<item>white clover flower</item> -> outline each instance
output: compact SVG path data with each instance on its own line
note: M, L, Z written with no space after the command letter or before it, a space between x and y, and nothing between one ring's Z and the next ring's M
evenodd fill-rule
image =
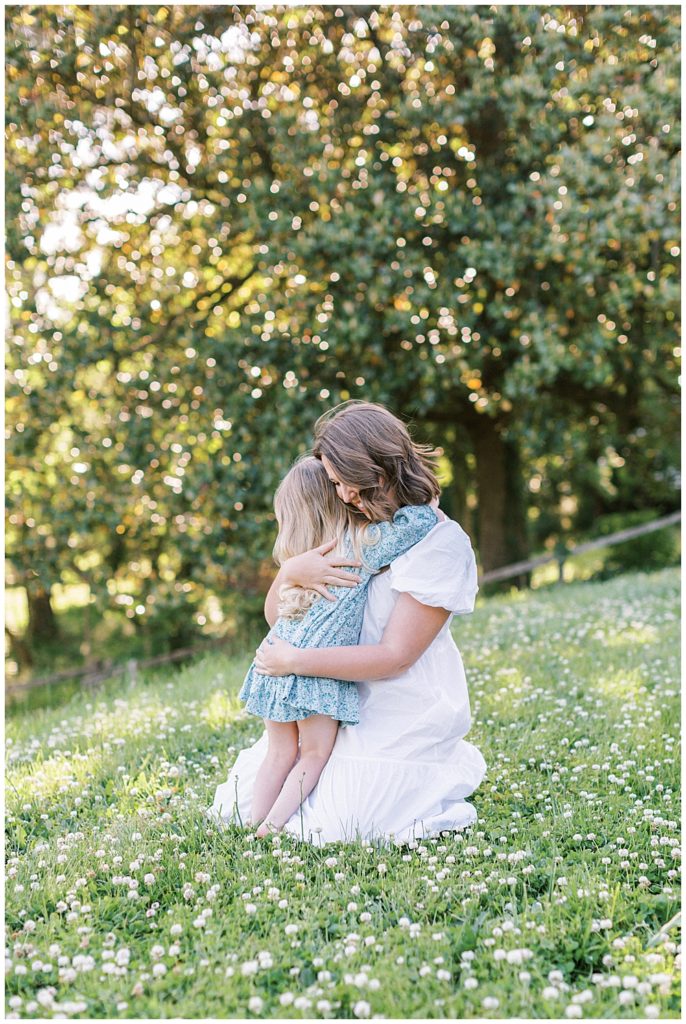
M261 1012L264 1004L263 999L258 996L252 996L248 1001L248 1010L252 1013L256 1014Z
M256 974L259 968L259 964L257 960L251 960L244 962L241 966L241 975L248 976Z
M572 1003L577 1004L583 1004L592 1001L593 997L592 990L586 989L572 996Z
M170 934L173 936L177 936L182 934L183 930L183 926L178 923L174 923L170 928Z
M294 923L292 923L285 925L284 930L286 935L292 935L297 934L298 930L299 930L298 925Z
M464 981L463 985L465 989L470 990L476 989L479 983L477 979L473 977L467 977Z
M507 960L509 964L520 965L533 956L532 951L527 949L514 949L507 952Z
M569 1018L581 1018L583 1014L582 1008L575 1004L569 1004L565 1009L565 1016Z
M280 1005L285 1006L291 1005L294 1001L294 995L290 992L283 992L279 997L279 1001Z
M257 905L250 903L245 903L245 910L246 914L251 915L255 914L257 911Z
M371 1007L369 1003L361 1000L356 1002L353 1007L353 1013L358 1018L369 1018L371 1011Z
M165 975L167 972L167 968L165 964L161 963L157 963L153 965L152 970L153 976L158 977Z
M498 1008L499 1004L499 1000L496 997L488 996L482 1000L482 1005L484 1009L489 1010L494 1010Z

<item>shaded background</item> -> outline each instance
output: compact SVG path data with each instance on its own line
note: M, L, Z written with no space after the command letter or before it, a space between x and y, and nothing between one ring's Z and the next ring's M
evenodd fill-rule
M672 511L679 506L678 400L680 23L677 6L293 6L22 6L6 8L7 274L11 315L7 363L7 523L9 676L183 647L204 635L247 637L257 629L272 570L273 490L294 456L309 446L315 417L349 396L382 402L412 423L415 437L442 448L443 507L470 532L483 570ZM652 568L677 559L675 533L664 531L618 549L595 569Z

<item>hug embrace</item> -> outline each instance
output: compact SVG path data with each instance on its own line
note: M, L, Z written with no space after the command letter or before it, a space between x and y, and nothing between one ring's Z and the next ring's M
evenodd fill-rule
M381 405L352 401L335 408L316 421L314 451L295 462L275 493L275 510L279 531L273 554L280 567L264 604L271 631L259 647L239 695L247 710L263 718L266 730L258 741L238 754L226 782L218 786L209 813L216 821L250 825L261 836L283 830L312 843L418 839L474 823L477 813L467 799L485 776L485 761L476 747L464 739L472 723L464 667L450 630L452 616L472 612L478 587L474 554L465 531L441 512L432 449L414 443L405 425Z

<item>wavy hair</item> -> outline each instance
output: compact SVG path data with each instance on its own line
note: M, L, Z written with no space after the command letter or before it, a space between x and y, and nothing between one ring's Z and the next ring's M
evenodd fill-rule
M438 454L431 446L418 444L413 441L406 425L381 404L352 400L335 407L319 418L315 424L313 452L316 458L326 457L341 481L358 489L363 503L373 521L389 520L401 506L427 504L440 495L440 487L436 476L435 465Z
M321 462L310 454L306 454L296 461L279 485L274 495L274 509L279 529L273 551L275 561L280 565L289 558L336 538L338 542L337 549L341 547L344 535L353 524L354 517L349 509L338 499ZM278 615L285 617L301 617L319 596L318 592L284 584L279 591ZM358 531L350 531L353 537Z

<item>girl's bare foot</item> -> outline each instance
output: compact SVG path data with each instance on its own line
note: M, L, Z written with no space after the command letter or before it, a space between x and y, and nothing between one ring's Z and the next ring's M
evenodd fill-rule
M281 830L270 821L266 820L260 824L255 833L258 838L263 838L271 834L276 834Z

